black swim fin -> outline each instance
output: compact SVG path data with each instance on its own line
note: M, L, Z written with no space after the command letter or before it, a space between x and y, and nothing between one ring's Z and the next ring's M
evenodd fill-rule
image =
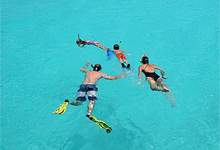
M127 68L130 69L130 64L129 65L128 63Z
M122 68L126 68L126 67L123 62L122 64L121 62Z

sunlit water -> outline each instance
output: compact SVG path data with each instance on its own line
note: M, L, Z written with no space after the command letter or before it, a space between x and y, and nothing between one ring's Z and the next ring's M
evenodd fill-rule
M219 150L219 144L219 4L218 0L179 1L175 0L155 1L146 1L142 0L128 1L66 1L51 0L47 1L24 1L1 0L1 7L1 146L1 150L132 150ZM122 41L121 48L133 55L127 57L133 72L129 72L127 77L113 81L101 79L98 84L98 98L93 115L109 124L113 130L109 135L86 117L88 100L79 107L69 106L63 115L52 115L52 113L65 99L74 100L76 93L85 75L79 70L90 60L92 64L99 63L103 66L101 71L113 76L121 74L123 71L120 64L116 58L106 61L106 52L94 46L86 46L80 49L75 43L78 32L83 40L97 40L104 46L112 48L114 44ZM139 60L145 52L150 59L150 63L155 64L165 70L168 78L165 82L172 92L164 94L160 92L151 91L148 83L144 81L141 85L137 84L137 79ZM175 107L171 107L170 99L173 95L175 102Z

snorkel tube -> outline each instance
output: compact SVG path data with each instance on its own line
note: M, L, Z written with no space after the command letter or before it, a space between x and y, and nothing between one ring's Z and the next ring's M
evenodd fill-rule
M120 49L121 43L121 42L120 40L119 47Z
M84 46L80 46L83 44L81 38L80 40L80 35L78 33L78 38L76 42L76 43L79 47L83 47Z
M141 58L140 62L142 63L143 61L143 57L147 55L146 52Z

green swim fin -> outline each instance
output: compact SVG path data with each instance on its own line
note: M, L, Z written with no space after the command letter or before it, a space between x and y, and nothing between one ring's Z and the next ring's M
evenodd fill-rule
M66 99L63 104L51 114L60 114L60 115L64 113L66 110L66 108L69 103L68 99L67 101Z
M91 115L86 117L90 118L89 119L95 123L101 127L99 128L105 129L107 133L110 133L112 130L110 126L103 121L99 120L96 120L98 119Z

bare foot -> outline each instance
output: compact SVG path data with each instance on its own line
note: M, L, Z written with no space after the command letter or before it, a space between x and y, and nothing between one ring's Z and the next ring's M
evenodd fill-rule
M163 91L164 92L170 92L170 90L168 88L164 87L162 88L164 88Z

